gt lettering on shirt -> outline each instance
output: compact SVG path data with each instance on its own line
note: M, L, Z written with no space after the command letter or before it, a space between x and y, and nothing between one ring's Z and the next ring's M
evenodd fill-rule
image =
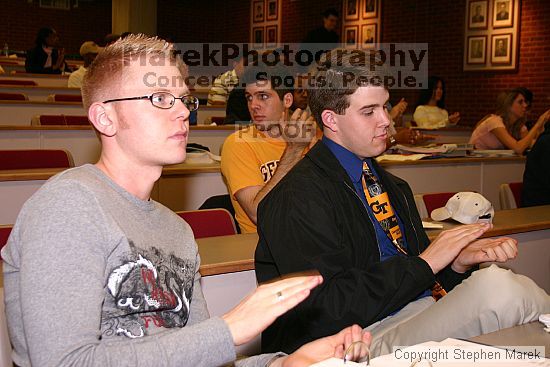
M268 182L271 179L275 172L277 168L279 161L280 160L273 160L265 163L260 166L260 170L262 174L263 178L264 184Z

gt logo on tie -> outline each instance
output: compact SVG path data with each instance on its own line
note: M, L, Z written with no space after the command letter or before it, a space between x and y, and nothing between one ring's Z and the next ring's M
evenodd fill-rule
M394 215L392 207L389 203L389 199L388 194L385 192L381 194L373 197L367 196L367 200L369 205L373 212L373 213L378 221L381 221L390 217Z

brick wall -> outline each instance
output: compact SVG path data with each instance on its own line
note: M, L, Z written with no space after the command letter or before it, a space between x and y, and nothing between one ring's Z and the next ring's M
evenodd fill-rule
M249 30L250 2L242 0L236 1L220 0L198 1L158 0L157 13L157 24L158 34L164 37L169 37L178 42L232 42L237 43L248 42Z
M429 73L444 78L447 86L447 106L449 111L460 111L462 118L461 124L471 125L476 123L480 118L494 110L496 97L500 91L519 86L525 86L532 90L535 96L532 114L537 116L550 107L550 36L548 24L550 17L550 2L543 0L523 0L521 12L519 66L516 72L462 72L465 6L462 1L442 0L411 1L404 5L398 0L384 0L382 42L429 42ZM418 94L410 91L395 91L394 96L400 92L414 105Z
M101 41L111 30L111 0L95 0L91 2L79 2L78 8L67 10L44 9L39 7L36 0L30 3L26 0L0 0L1 17L0 22L0 48L7 42L11 50L26 50L32 48L38 29L45 26L53 27L59 33L61 43L65 47L66 53L77 54L81 44L87 40Z
M420 1L382 0L382 42L429 42L429 74L442 76L447 82L447 106L450 111L460 111L463 117L462 123L470 125L494 109L494 101L500 91L520 85L530 88L535 94L533 114L540 114L550 106L550 34L548 24L550 17L550 0L522 0L519 66L516 72L462 72L465 5L463 1L449 0L426 0ZM0 46L7 41L12 49L27 49L32 45L37 29L42 25L50 24L57 29L68 52L76 52L84 39L100 40L105 34L110 32L111 12L111 0L97 0L79 3L79 8L68 11L39 9L36 0L30 4L25 0L0 0L3 18L0 24ZM248 1L209 0L204 1L158 0L158 34L180 42L248 42L250 7ZM282 42L298 42L304 38L308 31L319 26L321 22L320 13L330 6L342 11L342 0L320 0L315 2L302 0L283 0ZM418 95L418 91L396 90L391 95L394 103L403 95L409 102L412 110Z

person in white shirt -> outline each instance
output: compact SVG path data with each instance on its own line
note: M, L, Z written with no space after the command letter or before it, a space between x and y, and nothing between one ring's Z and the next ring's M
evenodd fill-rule
M445 108L445 98L446 94L444 81L441 78L434 76L428 78L428 88L422 90L413 118L418 127L429 129L436 129L453 125L456 125L460 119L460 114L456 112L450 115Z
M103 48L99 46L93 41L86 41L81 45L80 50L80 54L84 61L84 65L77 70L70 74L68 81L68 87L73 88L81 88L83 78L87 71L87 69L96 57L97 55Z

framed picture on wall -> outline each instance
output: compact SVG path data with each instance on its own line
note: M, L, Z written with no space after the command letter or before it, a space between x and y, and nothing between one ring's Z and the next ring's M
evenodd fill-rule
M277 0L268 0L267 3L267 12L266 19L269 20L277 20L278 16L278 7Z
M478 1L480 0L474 1L470 0L469 6L468 17L468 29L486 29L488 24L488 1L486 0Z
M512 60L512 42L513 40L511 32L506 34L502 34L492 35L491 48L491 64L510 64Z
M468 36L467 60L467 64L486 64L486 50L487 36Z
M513 11L514 7L513 0L494 0L493 13L493 28L512 27L513 25Z
M377 17L377 4L378 0L363 0L364 2L362 8L362 14L363 18L367 19L368 18L373 18Z
M361 26L361 46L363 49L372 48L376 44L377 40L377 26L374 22L373 24L365 24Z
M276 47L277 43L277 25L272 25L274 26L267 26L266 29L266 47Z
M253 23L259 23L264 21L264 0L255 0L257 1L253 1Z
M348 48L357 48L358 40L358 26L346 26L344 30L345 42L345 47Z
M256 48L263 48L264 44L264 28L262 27L254 27L253 30L253 47Z
M360 0L344 0L344 19L347 20L358 20L359 18L359 6Z

